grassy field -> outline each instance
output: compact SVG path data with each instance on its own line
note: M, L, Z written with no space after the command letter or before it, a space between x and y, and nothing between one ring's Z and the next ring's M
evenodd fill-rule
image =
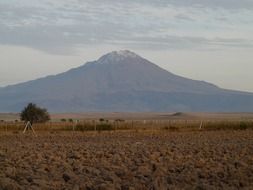
M80 131L91 131L114 130L167 130L174 131L197 130L226 130L231 129L236 130L253 129L253 114L249 113L87 113L83 114L51 114L51 121L44 124L34 124L34 128L38 131L44 130L57 131L55 130ZM0 131L11 131L18 132L24 130L25 123L19 121L19 114L0 114Z
M44 131L42 130L55 131L59 130L66 131L95 131L112 130L110 131L119 130L153 130L151 131L159 130L178 131L211 130L238 130L253 129L253 114L246 113L230 114L213 114L207 113L205 114L201 113L197 114L181 113L173 113L169 114L161 113L142 113L130 114L116 113L98 114L91 113L93 114L56 114L51 116L52 120L49 122L42 124L34 124L34 128L37 131ZM25 123L20 121L17 114L1 114L0 127L0 132L20 132L24 129Z
M104 120L106 121L92 120L93 121L86 120L88 121L70 122L50 122L43 124L34 124L33 127L36 131L83 131L81 132L90 131L103 131L107 130L111 131L120 130L130 130L139 131L144 130L155 131L159 130L178 131L188 131L225 130L240 130L253 129L253 121L249 120L241 120L237 121L221 120L217 121L213 120L204 121L206 120L176 120L158 121L160 120L152 121L119 121L114 121ZM22 132L26 124L22 122L0 122L0 132L12 132L17 133Z

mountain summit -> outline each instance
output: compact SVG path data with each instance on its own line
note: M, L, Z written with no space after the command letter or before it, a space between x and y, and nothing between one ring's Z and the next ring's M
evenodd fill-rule
M114 51L103 56L98 60L98 63L119 63L125 60L133 59L138 60L138 59L141 60L142 58L136 54L128 50L123 50L119 51Z
M225 90L207 82L188 79L174 74L163 69L134 53L127 50L115 51L103 56L96 61L89 62L80 67L68 71L64 73L10 86L4 88L0 88L0 112L15 112L19 111L29 102L33 102L38 104L47 108L52 112L73 112L96 111L133 111L135 112L152 111L223 111L230 112L253 111L253 94L236 91Z

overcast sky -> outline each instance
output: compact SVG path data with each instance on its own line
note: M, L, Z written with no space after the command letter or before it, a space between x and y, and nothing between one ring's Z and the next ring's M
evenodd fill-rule
M189 78L203 80L214 83L221 87L249 91L253 92L253 0L118 0L8 0L0 0L0 86L17 83L44 76L59 73L81 65L88 61L96 60L102 55L111 51L126 49L133 51L166 69L172 72Z

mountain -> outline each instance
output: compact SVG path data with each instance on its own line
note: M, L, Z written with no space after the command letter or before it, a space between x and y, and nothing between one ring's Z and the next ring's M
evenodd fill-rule
M19 112L29 102L33 102L39 105L47 108L51 112L74 112L97 111L105 111L140 112L157 111L161 112L166 111L196 111L249 112L253 111L253 93L249 93L222 89L212 84L202 81L193 80L178 76L165 70L130 51L124 50L125 51L112 52L103 56L96 61L89 62L80 67L72 69L64 73L18 84L0 88L0 112Z

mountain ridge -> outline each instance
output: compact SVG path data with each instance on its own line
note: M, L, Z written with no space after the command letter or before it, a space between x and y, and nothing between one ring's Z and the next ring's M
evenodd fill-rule
M0 89L0 111L17 111L21 110L23 106L29 102L34 102L46 107L51 111L56 112L64 112L73 111L77 112L88 111L183 111L253 111L253 93L222 89L217 86L207 82L189 79L174 74L162 68L134 53L127 50L115 51L102 56L98 60L87 63L81 66L56 75L52 75L38 79L1 88Z

